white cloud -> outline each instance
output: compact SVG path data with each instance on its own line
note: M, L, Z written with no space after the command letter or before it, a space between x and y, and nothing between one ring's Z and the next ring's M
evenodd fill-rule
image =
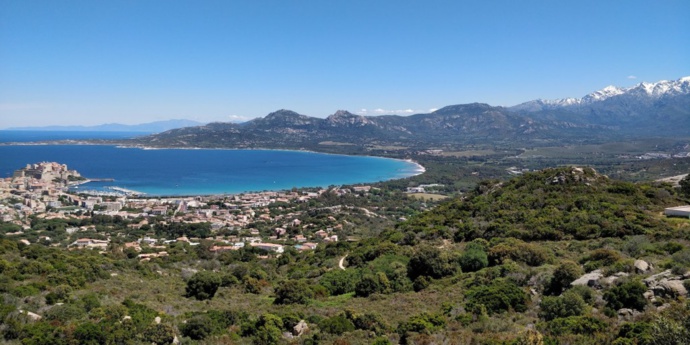
M363 115L409 115L417 113L421 113L425 111L415 110L410 108L404 109L399 109L395 110L391 109L378 108L371 110L365 108L361 108L356 114Z
M229 115L228 117L230 122L245 122L251 119L249 118L244 116L236 115Z
M434 112L439 109L437 108L430 108L428 111L429 113Z
M633 75L630 75L626 78L629 79L637 79L637 77Z

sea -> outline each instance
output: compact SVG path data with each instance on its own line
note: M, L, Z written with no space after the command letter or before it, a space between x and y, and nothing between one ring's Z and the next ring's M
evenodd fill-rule
M286 190L294 188L313 187L323 187L376 182L413 176L424 172L423 167L413 162L379 157L338 155L299 151L277 150L187 149L155 149L118 147L113 145L71 145L33 144L38 141L98 139L120 139L143 135L138 132L78 132L16 131L0 130L0 177L10 177L14 171L32 163L52 161L67 165L69 169L77 170L82 176L91 179L107 180L78 185L76 191L114 192L118 189L124 189L151 196L186 196L235 194L249 192Z

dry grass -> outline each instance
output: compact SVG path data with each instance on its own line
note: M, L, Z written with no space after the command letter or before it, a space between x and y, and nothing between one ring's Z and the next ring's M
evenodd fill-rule
M409 193L408 196L414 198L424 200L428 200L437 201L446 199L448 196L438 194L424 193Z

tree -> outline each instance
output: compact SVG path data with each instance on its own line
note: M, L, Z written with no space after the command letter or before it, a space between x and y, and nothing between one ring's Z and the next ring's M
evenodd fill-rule
M201 271L193 275L187 283L186 292L187 297L194 297L198 300L212 299L220 286L222 281L220 277L215 273L207 271Z

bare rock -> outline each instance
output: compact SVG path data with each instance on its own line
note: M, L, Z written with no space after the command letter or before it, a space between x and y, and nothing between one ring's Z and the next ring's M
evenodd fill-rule
M19 313L26 315L31 321L39 321L43 318L40 315L29 311L21 310L20 308Z
M304 320L300 320L297 325L294 325L292 334L297 337L298 337L304 334L309 331L308 323Z
M623 308L623 309L618 310L618 318L624 320L629 321L633 319L640 314L640 312L632 309L627 308Z
M612 285L615 281L623 277L625 277L629 276L629 274L625 272L618 272L612 275L601 279L601 283L602 282L608 285Z
M632 309L627 308L623 308L617 311L618 315L621 316L627 317L628 316L632 316L634 312L633 311Z
M674 280L664 279L657 284L653 289L655 295L671 297L687 296L688 292L681 280Z
M189 280L192 276L198 272L198 270L197 269L189 268L183 268L181 271L181 275L184 280Z
M585 274L571 283L572 286L587 286L592 287L598 285L598 281L603 277L603 272L599 269Z
M644 273L648 272L651 268L651 266L646 261L637 259L639 260L637 260L634 261L634 268L635 266L637 272L640 273Z
M653 291L651 290L647 290L643 295L647 300L651 300L653 299L655 295Z
M670 278L674 276L670 269L662 272L648 277L643 280L644 283L649 287L651 287L657 284L657 282L661 281L661 280Z

